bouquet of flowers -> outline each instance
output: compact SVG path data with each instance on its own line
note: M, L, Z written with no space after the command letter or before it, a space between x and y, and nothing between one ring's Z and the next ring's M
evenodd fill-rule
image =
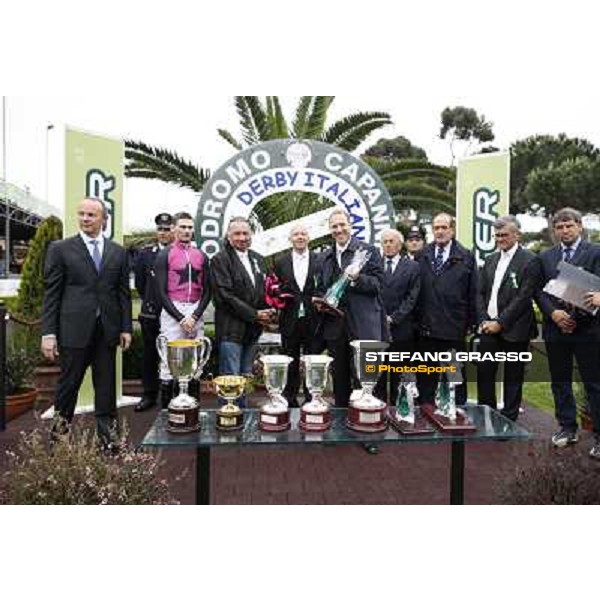
M279 310L285 308L289 300L293 299L293 295L282 291L282 283L275 273L271 273L265 277L265 300L268 306L274 309Z

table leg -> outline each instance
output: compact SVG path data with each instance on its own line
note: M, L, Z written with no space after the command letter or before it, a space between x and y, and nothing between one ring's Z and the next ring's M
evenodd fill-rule
M196 505L210 505L210 447L197 447L196 466Z
M451 451L451 478L450 501L451 505L464 505L464 476L465 454L465 445L463 441L453 441Z

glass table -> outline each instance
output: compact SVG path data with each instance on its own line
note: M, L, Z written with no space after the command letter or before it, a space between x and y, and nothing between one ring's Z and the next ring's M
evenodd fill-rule
M259 410L245 410L245 425L242 431L231 433L221 433L215 429L216 411L206 411L207 418L202 419L201 430L190 434L172 434L167 431L167 411L161 411L142 443L142 447L170 449L196 448L196 504L210 504L210 457L212 448L226 446L289 445L374 443L380 445L390 443L451 443L450 504L464 504L464 482L465 444L469 442L480 442L498 440L528 440L532 434L487 406L466 406L462 408L477 428L475 432L464 434L451 434L435 430L430 433L418 435L403 435L391 427L384 433L359 433L348 429L345 425L347 409L333 409L333 425L329 431L322 433L305 433L299 429L300 409L291 410L292 429L279 433L263 433L259 427Z

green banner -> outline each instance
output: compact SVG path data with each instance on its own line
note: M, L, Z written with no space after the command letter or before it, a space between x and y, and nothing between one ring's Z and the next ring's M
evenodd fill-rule
M457 238L460 243L474 251L479 265L483 264L484 259L496 249L493 224L498 217L509 214L510 202L510 155L507 151L474 156L460 161L458 166L457 183Z
M122 244L123 215L124 144L122 140L104 137L79 130L66 128L65 183L65 237L76 235L79 231L77 216L78 204L86 197L102 199L108 207L109 217L104 237ZM93 388L89 372L80 390L78 409L87 410L93 406ZM121 398L121 383L122 379L121 356L117 360L117 397Z

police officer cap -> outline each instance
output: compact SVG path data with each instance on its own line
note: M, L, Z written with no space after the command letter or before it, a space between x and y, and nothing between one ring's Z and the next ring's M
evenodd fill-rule
M165 226L168 227L172 225L173 221L172 217L170 214L166 213L161 213L156 216L155 221L157 227L161 227Z
M407 235L407 239L416 238L425 239L425 231L422 227L417 225L414 225L409 228Z

